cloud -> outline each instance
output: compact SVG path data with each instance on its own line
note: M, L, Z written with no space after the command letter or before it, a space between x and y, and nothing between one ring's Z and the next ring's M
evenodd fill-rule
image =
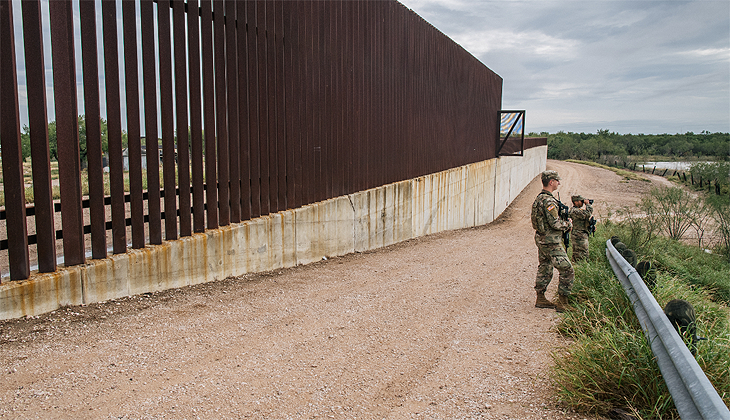
M499 52L532 56L542 57L552 61L558 61L575 57L578 41L574 40L557 38L538 31L519 32L506 32L502 30L483 30L485 31L466 32L454 35L452 39L461 45L475 56L483 56L493 52Z
M691 1L637 0L536 1L512 0L501 1L403 0L405 4L463 47L503 78L503 108L527 109L527 131L561 130L594 132L600 128L621 132L665 133L691 131L730 131L730 2L706 0Z

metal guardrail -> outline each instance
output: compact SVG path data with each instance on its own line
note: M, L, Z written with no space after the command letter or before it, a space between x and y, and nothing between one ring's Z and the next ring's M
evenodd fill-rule
M696 419L719 420L723 419L730 420L730 412L690 352L637 272L621 255L609 240L607 244L606 256L634 307L635 312L648 339L662 374L681 418L687 420Z

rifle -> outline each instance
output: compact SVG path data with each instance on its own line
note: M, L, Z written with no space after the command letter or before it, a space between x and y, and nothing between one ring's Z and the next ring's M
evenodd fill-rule
M567 205L563 204L558 193L557 201L558 203L559 216L562 220L567 221L569 217L569 208ZM563 242L565 246L566 250L570 247L570 231L564 231L562 234Z
M589 218L588 229L588 234L591 235L595 236L597 222L595 218L591 216L590 220Z
M588 227L588 233L589 237L591 235L595 236L597 220L592 216L591 216L589 220ZM594 200L593 199L589 199L589 204L593 205Z

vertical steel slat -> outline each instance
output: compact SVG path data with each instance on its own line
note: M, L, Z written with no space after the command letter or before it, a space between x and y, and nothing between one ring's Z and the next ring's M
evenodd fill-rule
M53 199L52 194L50 158L47 123L47 105L41 17L40 2L35 0L23 2L22 7L26 74L31 83L27 83L28 104L34 104L29 111L29 119L36 231L37 235L37 251L39 271L43 273L56 271L56 246Z
M236 1L227 1L225 5L226 17L225 22L226 44L227 88L228 136L229 187L230 193L230 222L239 223L241 219L240 189L240 154L238 92L237 42L236 27Z
M275 72L276 78L276 128L277 146L278 188L277 186L278 195L277 199L278 203L277 211L282 211L287 209L287 194L286 183L287 179L285 127L286 116L285 111L285 81L284 76L285 60L283 24L283 1L278 0L273 3L275 15L274 36L275 48L277 55Z
M200 36L200 12L198 0L188 0L187 24L188 28L188 65L190 70L189 75L190 118L192 171L192 183L193 197L192 201L193 211L193 231L197 233L205 231L205 213L204 209L205 203L203 156L201 88L201 77Z
M238 102L239 116L238 120L239 124L238 132L239 138L239 166L238 177L240 188L240 218L242 221L251 219L251 201L249 150L249 131L248 88L249 90L247 51L247 18L246 3L238 4L237 13L237 22L236 26L237 48L236 52L238 72Z
M143 62L143 78L144 100L146 157L148 196L148 227L150 244L157 245L162 243L161 220L159 161L158 132L157 115L157 85L156 80L157 72L156 68L153 0L140 0L140 22Z
M376 97L375 92L376 84L374 83L375 75L376 55L375 44L376 40L374 26L375 21L373 13L375 11L373 2L366 2L365 25L366 43L365 48L366 56L366 72L365 76L366 82L366 102L364 112L364 116L366 124L365 130L364 147L365 152L364 161L366 165L365 172L367 181L365 188L368 189L375 186L375 172L374 161L375 128L373 122L374 117L373 106Z
M112 229L112 235L113 253L118 254L126 252L126 225L124 181L122 155L121 123L118 51L117 21L116 16L116 2L107 1L102 3L104 53L108 138L109 165L111 197Z
M21 145L16 65L14 46L14 28L11 1L0 0L0 52L3 58L0 62L0 117L3 121L0 125L0 144L2 148L2 158L3 180L7 218L6 223L8 239L9 267L11 280L20 280L27 279L30 274L30 267L27 232Z
M174 125L173 114L172 55L170 17L170 0L157 0L159 60L160 98L160 107L162 140L165 224L165 240L174 240L178 238L177 200L175 171L176 167L175 158Z
M258 128L259 133L260 173L261 193L260 197L261 203L261 214L266 215L270 213L269 162L268 102L267 79L268 74L266 48L266 1L256 1L257 48L258 55L257 60L258 93L259 113L259 123Z
M332 137L334 129L334 118L333 113L334 107L332 102L333 64L331 37L332 26L331 11L333 2L323 2L321 5L322 16L320 22L320 59L322 73L321 82L322 84L321 89L323 109L322 116L322 178L324 186L321 200L325 200L331 198L333 193L332 189L333 181L332 159L334 150L332 142Z
M358 112L358 136L357 143L358 175L359 180L358 185L358 192L368 188L367 177L367 120L366 104L368 104L367 97L368 93L367 86L369 63L367 53L367 46L370 44L367 39L368 30L367 29L367 0L361 0L359 4L358 22L359 30L357 55L360 62L360 66L356 66L359 70L359 76L358 87L359 91Z
M302 129L299 104L300 98L300 77L301 51L302 50L300 25L301 15L301 2L290 2L285 4L285 13L288 13L288 19L285 28L285 47L288 51L289 60L286 71L286 77L288 82L287 99L287 119L289 123L287 127L287 152L289 160L287 167L287 203L292 208L297 208L301 206L301 147Z
M322 116L324 109L322 89L322 32L322 9L323 3L315 1L313 4L313 57L312 63L313 67L313 96L314 100L313 107L314 114L313 145L314 157L313 155L314 173L314 201L323 201L325 196L325 189L322 171L322 155L325 151L323 149Z
M273 0L264 2L265 6L266 61L267 88L267 140L269 171L269 199L270 205L269 212L274 214L278 209L278 171L277 152L276 109L277 105L276 98L276 70L277 54L274 40L275 36L274 32L275 14Z
M390 134L388 142L394 150L397 160L393 170L394 180L399 181L404 180L401 176L404 161L402 151L402 143L398 140L403 138L402 133L403 122L399 119L401 118L399 104L400 94L403 90L401 77L403 70L403 66L401 60L402 30L402 26L396 25L395 22L402 23L404 17L401 12L401 5L395 3L390 5L390 15L388 19L389 41L392 57L392 82L393 88L390 93L391 97L392 123L393 130Z
M286 202L288 208L297 208L296 196L295 151L298 145L296 125L298 121L298 109L295 105L296 93L294 45L297 41L296 22L297 15L295 9L296 3L290 2L282 2L282 20L283 26L282 30L284 55L284 67L285 95L284 102L286 119L284 131L286 162Z
M251 195L251 218L257 217L262 214L261 207L261 169L260 162L259 129L260 122L259 117L259 94L258 65L259 55L258 46L257 8L258 2L254 1L246 1L247 43L246 48L247 52L248 76L247 86L248 92L249 155Z
M345 70L344 74L345 78L345 93L346 97L345 108L345 125L342 141L343 154L345 194L350 194L356 192L353 185L354 165L353 143L354 139L354 109L353 105L354 99L354 56L353 43L355 27L353 2L347 1L343 1L344 12L343 29L345 33L345 42L343 55Z
M332 74L331 44L330 39L332 26L330 18L331 2L324 2L321 4L320 31L320 82L321 84L320 91L323 108L321 114L322 151L321 157L323 187L320 201L332 198L332 157L334 152L332 143L333 127L332 80Z
M340 84L342 80L340 69L341 57L339 50L342 35L339 31L339 1L334 1L329 4L329 12L328 51L330 66L329 70L330 76L329 96L330 102L329 107L331 116L329 141L330 149L328 168L330 180L330 196L335 197L339 195L340 183L342 179L340 174L339 143L340 139L341 117L342 107L340 101L342 90Z
M349 56L351 61L351 74L352 82L350 104L350 135L348 138L348 146L350 158L350 187L353 192L359 191L360 175L360 161L358 152L360 135L360 114L362 97L361 93L361 76L362 66L360 54L360 36L361 30L359 16L360 16L361 2L356 0L355 2L347 2L350 7L350 19L349 32L351 35Z
M206 208L208 229L214 229L219 226L218 219L217 163L215 102L214 98L213 41L212 33L213 29L212 6L211 0L201 0L202 69L203 89L203 99L205 155Z
M177 136L177 167L178 175L180 235L184 237L192 235L191 220L191 212L190 161L188 123L188 106L187 93L188 85L186 65L186 40L185 27L186 23L185 12L185 2L181 0L173 0L172 5L175 73L175 101ZM190 10L189 13L196 14L196 10Z
M226 75L225 26L224 5L222 0L214 0L213 4L214 10L214 18L213 22L214 28L215 78L217 133L218 188L219 222L222 227L230 224L229 166L228 153L228 147L226 85Z
M85 263L80 174L80 161L75 70L73 20L72 6L70 2L50 2L51 32L53 64L54 97L56 112L59 172L62 216L64 259L66 267Z
M125 76L128 149L131 222L132 248L136 249L145 248L144 217L144 203L141 158L139 78L138 71L137 42L136 8L135 2L122 2L123 24Z
M353 51L355 78L355 110L352 114L356 117L355 133L353 149L355 161L355 180L353 184L356 191L361 191L365 189L365 170L363 150L364 150L363 144L365 136L364 112L365 102L365 68L364 25L365 3L359 0L356 4L357 8L356 12L355 23L358 29L353 33L357 34L354 40Z
M394 153L392 153L394 164L391 172L394 182L405 180L400 175L402 168L403 159L400 139L404 138L401 135L402 123L399 119L398 96L403 87L400 82L399 76L403 70L399 52L400 52L399 45L402 40L399 33L396 29L395 22L402 22L402 16L400 16L397 3L389 3L389 16L387 17L388 37L386 42L389 47L391 67L391 84L392 88L389 91L390 103L391 129L389 132L387 143Z
M314 202L314 198L313 185L314 181L313 150L313 132L314 128L313 113L313 70L312 66L313 58L313 1L307 1L303 3L303 18L301 22L304 26L303 31L302 64L303 68L302 87L301 95L303 103L302 106L303 130L304 136L302 144L302 171L303 197L302 204L308 204Z
M251 189L249 155L248 106L248 58L246 54L248 41L247 40L248 28L246 8L246 2L238 5L236 12L236 55L238 62L238 110L239 166L239 177L241 192L241 220L249 220L251 217Z
M384 140L384 127L383 108L385 100L385 71L383 49L383 35L382 8L383 2L377 1L373 3L375 9L374 13L375 49L375 72L374 81L376 85L374 92L376 96L375 101L373 104L375 132L376 139L373 156L374 176L374 185L383 185L387 171L383 154Z
M317 97L316 84L316 68L315 64L316 56L316 35L317 17L315 5L317 0L313 0L308 2L305 21L307 33L306 46L307 57L304 60L307 66L305 79L306 93L307 145L305 156L304 177L307 181L307 203L314 203L317 199L316 185L319 181L315 169L315 148L319 145L315 143L316 141L316 134L317 108L319 104Z
M411 12L411 34L413 35L412 60L409 71L411 75L417 75L414 77L412 76L410 101L409 102L411 125L411 131L408 138L414 139L418 139L418 147L412 149L412 173L421 174L420 169L420 154L424 151L423 142L423 137L420 136L420 107L417 105L422 103L418 87L422 85L423 79L423 69L420 65L420 61L421 40L416 29L416 18L415 13Z
M379 105L381 98L380 83L381 85L380 63L379 27L377 14L378 10L378 1L370 3L369 25L370 27L371 53L370 80L370 100L368 105L370 126L368 139L369 147L368 175L370 188L375 187L380 184L380 162L381 158L380 151L381 137L379 113Z
M337 71L336 75L337 83L335 90L337 102L336 108L337 112L337 132L335 138L336 156L334 196L341 196L346 194L345 183L345 172L346 166L344 160L344 143L345 138L344 131L344 122L346 109L347 93L347 77L345 67L345 63L344 48L346 44L348 28L344 26L343 5L344 1L338 1L336 5L336 28L335 35L337 62L336 60Z
M296 96L295 100L297 109L297 123L296 127L297 145L295 152L295 193L296 207L303 206L306 202L306 195L307 179L305 178L304 167L306 148L306 109L307 105L306 98L306 93L305 78L307 50L306 41L306 21L305 21L307 6L307 2L296 2L296 15L294 19L297 26L297 41L296 48L293 49L296 59Z
M331 14L333 27L331 32L331 36L333 59L333 87L332 85L333 98L334 120L332 141L333 151L333 178L332 193L334 197L343 195L344 167L342 158L343 124L343 120L345 104L344 100L346 92L344 84L345 83L343 59L344 59L342 49L346 40L346 36L342 26L342 1L337 1L332 4L333 9Z
M89 186L89 192L92 258L97 259L106 258L107 254L104 177L102 158L103 153L101 139L99 78L95 2L81 2L80 7L81 41L82 49L84 98L85 110L87 156L88 166L87 170Z

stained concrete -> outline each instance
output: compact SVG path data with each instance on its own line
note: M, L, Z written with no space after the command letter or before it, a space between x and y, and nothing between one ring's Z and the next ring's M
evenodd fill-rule
M526 150L523 157L501 157L312 204L175 240L76 266L58 269L55 273L34 274L27 280L0 284L0 320L45 313L63 306L93 303L131 295L180 287L256 272L260 272L314 262L325 258L376 249L416 237L444 231L486 224L496 219L514 199L546 167L547 145Z

